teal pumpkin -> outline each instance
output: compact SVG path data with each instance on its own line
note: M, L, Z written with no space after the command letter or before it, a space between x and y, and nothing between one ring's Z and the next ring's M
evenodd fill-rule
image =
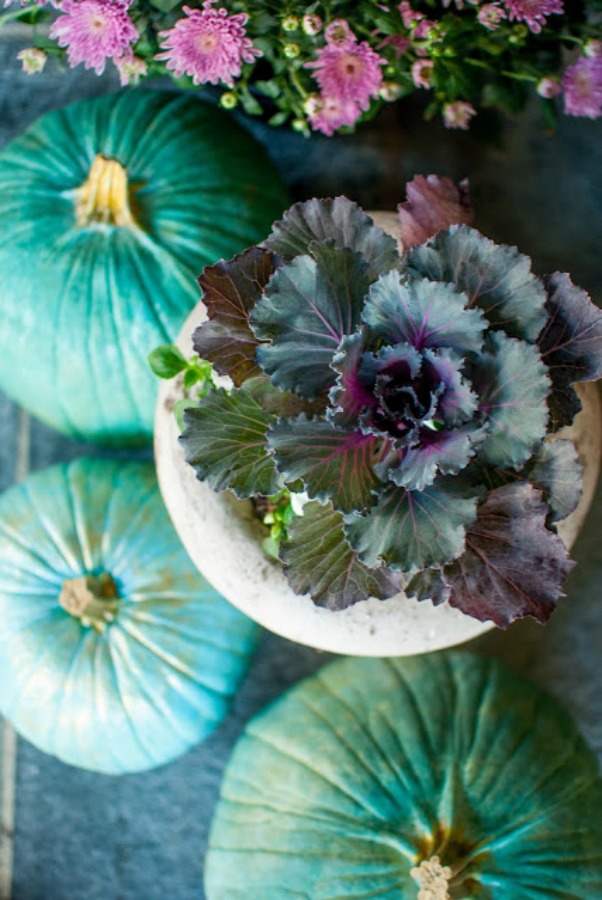
M114 774L138 771L166 763L204 739L226 715L231 699L246 672L258 641L258 627L219 596L191 564L164 509L152 465L147 463L84 459L36 473L0 497L0 711L24 737L42 750L78 767Z
M289 202L287 191L261 146L225 112L193 96L139 89L77 103L44 116L0 152L0 317L0 387L27 410L66 435L102 443L134 444L150 440L157 387L146 357L159 344L172 341L200 295L196 280L204 266L233 255L263 239Z
M370 897L391 900L440 900L474 898L485 900L591 900L602 897L602 784L595 760L567 715L546 693L496 662L465 653L450 652L404 659L350 659L336 662L299 685L250 723L228 766L212 828L206 866L207 900L358 900Z

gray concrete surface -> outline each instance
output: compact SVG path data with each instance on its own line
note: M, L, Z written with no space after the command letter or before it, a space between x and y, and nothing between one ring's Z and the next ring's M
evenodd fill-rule
M223 768L236 738L247 719L288 686L326 662L327 656L267 634L230 717L206 743L169 766L147 774L117 778L96 775L68 767L19 740L17 746L14 864L9 898L24 900L201 900L206 838ZM486 139L487 121L469 133L449 133L436 123L424 125L414 102L393 106L353 137L305 140L292 132L276 132L257 122L250 125L280 167L296 198L345 192L366 207L392 208L402 198L403 184L415 173L437 172L455 177L470 175L480 228L498 241L514 243L533 256L538 272L565 269L602 304L602 266L599 248L602 237L602 123L565 119L554 136L546 136L536 107L517 120L503 122L496 143ZM579 563L569 581L568 595L545 629L527 621L485 637L471 646L503 658L550 689L571 711L602 759L602 563L600 547L602 516L599 490L594 510L574 552ZM16 28L0 32L0 146L41 113L77 98L117 89L114 77L99 78L81 69L66 71L51 63L43 76L24 76L13 56L27 41ZM24 473L95 450L60 437L19 412L6 398L0 396L0 488L4 488Z

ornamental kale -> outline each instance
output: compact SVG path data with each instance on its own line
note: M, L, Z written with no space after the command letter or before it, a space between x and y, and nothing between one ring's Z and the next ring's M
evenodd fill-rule
M199 280L209 317L194 333L194 349L234 383L232 391L217 388L184 413L183 447L198 476L216 490L229 489L239 498L267 497L286 487L309 495L302 514L290 521L280 555L294 592L311 594L316 604L336 610L371 596L385 599L403 587L410 596L448 602L467 613L502 626L525 614L546 621L573 564L552 523L577 506L582 468L570 441L543 442L547 434L572 420L580 405L571 383L598 378L602 369L602 315L565 274L535 278L528 259L512 247L499 246L465 223L470 215L463 194L445 179L430 177L409 185L410 201L401 207L401 233L406 252L345 197L296 203L274 227L264 245L205 269ZM412 243L426 232L427 242Z

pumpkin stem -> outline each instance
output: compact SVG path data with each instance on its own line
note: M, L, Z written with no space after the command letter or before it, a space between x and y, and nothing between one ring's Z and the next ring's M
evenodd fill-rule
M126 169L116 160L106 158L98 153L94 159L87 179L75 192L75 209L77 226L82 228L97 222L117 227L134 227L136 224L129 205L129 193Z
M119 604L117 588L113 579L108 573L104 572L98 575L85 575L64 580L59 599L59 604L70 614L80 619L82 624L86 627L93 627L100 632L104 631L108 623L113 621L117 613Z
M435 855L410 870L410 874L420 885L418 900L450 900L450 895L448 889L453 873L450 867L441 865L440 858Z

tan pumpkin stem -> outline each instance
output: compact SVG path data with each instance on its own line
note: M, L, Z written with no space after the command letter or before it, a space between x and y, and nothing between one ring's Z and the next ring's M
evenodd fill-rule
M103 573L99 575L86 575L64 580L59 598L59 603L68 613L81 620L82 625L94 627L97 631L104 631L107 625L115 619L119 604L117 589L114 581L108 573Z
M448 889L453 874L451 868L447 866L442 866L438 856L434 856L427 860L424 860L417 866L410 870L410 874L420 885L418 900L450 900L450 895Z
M106 158L98 153L93 162L87 179L75 192L76 225L83 228L93 223L101 223L118 227L134 227L136 224L130 208L128 183L126 169L116 160Z

